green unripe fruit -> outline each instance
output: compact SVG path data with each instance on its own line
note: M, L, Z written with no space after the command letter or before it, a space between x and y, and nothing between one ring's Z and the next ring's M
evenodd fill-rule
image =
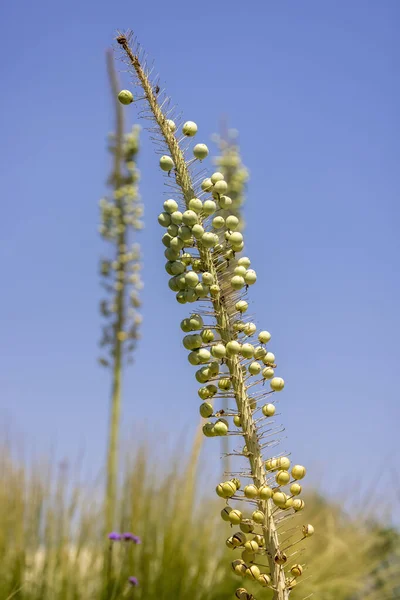
M197 274L193 271L190 271L185 274L185 281L187 286L193 288L196 286L199 281L199 278Z
M303 571L303 567L299 564L296 564L292 566L290 570L292 575L295 577L298 577L302 575Z
M192 335L190 334L183 337L183 344L186 349L188 350L192 350L200 348L202 345L202 339L200 335L196 334Z
M231 356L239 354L241 349L241 344L238 342L234 340L231 341L226 344L226 351L228 356Z
M250 269L248 270L247 270L245 275L244 278L246 282L247 285L252 285L256 282L257 278L256 272L254 270Z
M257 498L259 493L259 491L257 487L255 485L251 484L245 486L243 491L246 498L251 499Z
M237 489L235 485L232 481L228 481L223 483L222 484L222 490L225 498L231 497L236 493Z
M261 510L257 510L252 513L252 518L255 523L259 524L263 524L265 520L265 516L263 512Z
M208 156L209 152L207 145L202 143L196 144L193 149L193 153L196 159L202 160Z
M177 225L181 225L182 221L182 214L181 212L176 210L177 211L172 212L171 215L171 220L173 224Z
M243 277L238 275L234 275L231 279L231 285L234 290L238 290L242 289L245 285L245 281Z
M313 526L309 524L303 526L302 530L304 537L310 537L314 534L314 530L315 531Z
M231 537L229 537L226 541L226 546L230 549L236 548L235 547L235 546L233 542L233 538Z
M201 184L201 189L204 191L211 191L213 187L213 182L212 184L211 178L207 178L203 180Z
M260 574L259 578L257 580L259 584L263 587L268 587L271 583L271 579L269 575L267 574Z
M195 331L203 328L204 325L202 317L198 314L194 313L190 316L189 320L192 331Z
M206 248L210 248L216 244L218 240L218 237L213 233L209 232L205 232L202 236L201 238L201 242Z
M266 379L271 379L274 375L274 369L271 368L271 367L267 367L263 369L262 374L263 378Z
M193 210L186 210L182 215L182 220L184 224L190 227L191 227L197 223L198 219L198 218L196 214Z
M235 509L233 510L231 510L231 511L228 518L229 522L234 525L238 525L241 521L242 517L242 513L239 510Z
M176 125L174 121L170 119L168 119L167 122L168 128L169 126L170 131L174 133L176 130Z
M293 509L297 512L303 510L305 505L305 503L302 499L298 498L297 498L293 500L293 504L292 505Z
M244 278L244 276L246 273L246 269L242 266L238 266L234 268L234 275L236 275L240 276Z
M245 269L248 269L250 266L251 262L249 258L247 257L240 257L238 261L238 265L241 266L245 267Z
M205 400L211 397L208 389L205 387L203 387L198 390L198 394L201 399Z
M172 237L170 241L170 243L169 247L176 250L182 250L183 246L184 248L184 243L182 239L178 237Z
M234 570L235 574L240 576L244 577L246 570L247 567L243 561L239 559L239 560L235 562L240 562L240 564L236 564L234 568Z
M259 546L257 542L254 540L249 540L244 544L244 548L249 552L255 553L259 550Z
M160 167L163 171L169 172L170 171L174 168L174 163L171 157L169 156L163 155L160 159L159 163Z
M225 224L225 220L222 216L218 216L213 219L212 224L215 229L221 229Z
M185 292L183 291L179 291L176 295L176 299L180 304L184 304L187 302Z
M206 437L214 437L215 435L214 431L214 427L213 423L206 423L203 427L202 429L203 433Z
M213 397L218 391L218 389L214 384L210 384L206 386L206 387L209 393L209 397ZM227 425L229 423L223 419L219 419L225 422L226 422Z
M269 486L265 485L259 489L259 496L261 500L267 500L271 498L273 494L273 492L271 488Z
M178 288L177 282L175 277L173 277L169 279L168 284L169 288L174 292L178 292L179 290L179 286Z
M247 533L252 533L254 530L254 524L251 520L247 519L244 520L243 519L239 526L242 532Z
M229 390L231 387L231 383L230 379L226 378L221 378L218 382L218 387L222 390Z
M289 483L290 479L290 475L287 471L283 470L281 470L276 474L275 478L278 485L286 485Z
M304 466L300 465L294 465L291 472L292 476L295 480L300 480L305 477L306 471L306 470Z
M246 575L249 579L258 580L258 579L260 576L261 575L260 570L256 565L250 565L246 570Z
M195 376L197 381L200 383L206 383L209 379L209 371L207 367L203 367L197 371L196 372Z
M243 237L241 233L236 231L229 236L229 241L231 245L236 246L240 245L243 241Z
M182 131L185 136L192 137L196 134L198 129L197 124L192 121L189 121L185 122L182 128Z
M285 384L283 379L279 377L274 377L270 382L270 386L273 391L279 391L283 390Z
M242 299L235 304L236 311L237 310L242 313L246 312L246 311L248 308L248 303Z
M192 269L197 273L202 271L203 267L202 261L198 259L194 259L193 261L192 259ZM192 230L193 232L193 229Z
M203 205L203 212L205 215L209 215L213 214L216 210L217 207L215 202L211 200L206 200Z
M290 466L290 462L289 458L285 457L281 457L279 458L274 458L268 459L265 463L265 468L272 471L280 469L284 470L288 470Z
M170 224L167 229L167 231L171 237L175 237L178 235L179 231L179 230L178 226L174 224ZM166 214L168 214L167 212Z
M222 519L227 522L229 522L229 514L232 510L232 508L228 506L227 506L223 508L220 514L221 514Z
M204 343L208 343L213 341L214 339L214 334L212 330L210 329L206 329L201 333L201 337L202 337Z
M134 99L132 92L128 90L121 90L118 94L118 99L120 103L124 105L128 105L132 103Z
M170 248L166 248L164 255L167 259L169 261L174 261L178 259L179 257L179 251Z
M183 225L179 228L178 233L178 237L184 242L188 242L192 240L192 231L190 227Z
M202 201L200 199L196 198L192 198L189 202L188 206L190 210L195 211L193 212L199 213L202 211L203 205Z
M295 496L300 494L302 490L302 486L301 485L297 483L293 483L290 487L290 490L291 494Z
M226 498L226 497L223 490L223 484L221 483L216 486L216 492L218 496L222 498Z
M238 253L242 251L244 247L244 242L242 242L238 245L231 244L231 247L234 253Z
M200 405L199 413L200 412L201 417L206 418L208 418L212 416L213 412L213 408L211 404L207 402L205 402Z
M211 182L214 184L219 181L224 180L224 176L223 174L219 172L216 172L212 174L211 178Z
M189 266L191 264L192 260L192 255L189 253L184 253L181 257L181 261L187 266Z
M248 359L253 357L254 355L254 348L251 344L247 343L241 345L241 354L243 357Z
M226 220L226 225L227 229L232 230L236 230L239 225L239 219L234 215L229 215Z
M207 297L210 291L208 286L204 285L202 284L204 283L199 282L195 287L194 289L196 294L198 298L203 298Z
M220 436L224 436L227 435L228 431L228 427L225 423L221 421L217 421L214 426L214 430L216 435Z
M248 323L246 323L244 329L244 333L248 336L249 336L253 335L256 331L256 326L254 323L250 322Z
M213 192L215 192L217 194L225 194L228 190L228 186L225 180L220 180L214 183Z
M176 275L181 275L185 270L185 265L180 261L170 261L170 262L166 264L169 265L170 270L170 274L175 276Z
M275 492L272 497L272 500L275 505L279 507L283 507L285 505L287 498L286 494L285 494L282 492Z
M245 561L246 565L248 565L252 563L256 560L256 556L254 553L250 553L246 550L243 550L243 552L241 554L242 559Z
M169 213L171 215L176 212L180 212L178 210L178 203L173 200L170 198L170 199L165 201L163 205L165 212Z
M238 491L239 488L240 490L241 485L241 481L237 478L233 478L231 481L234 483ZM228 423L225 419L224 422L225 420L228 425Z
M219 200L219 205L221 209L228 209L232 204L232 199L229 197L225 195L220 195Z
M219 343L211 347L211 353L214 358L220 359L225 357L226 355L226 350L225 346L221 343Z
M204 272L202 275L202 279L203 283L209 286L210 285L212 285L213 281L213 277L211 273L207 272Z
M269 417L275 416L274 415L276 410L274 405L270 403L269 404L265 404L262 408L262 412L264 416Z
M202 348L197 351L199 357L200 363L205 363L209 361L211 357L210 353L207 349L203 348Z
M265 545L265 541L263 536L261 535L254 535L253 540L256 541L259 546L259 547L263 547Z
M236 532L232 537L233 543L235 547L238 547L243 545L246 541L246 535L245 535L241 532Z
M269 342L271 338L271 334L267 331L261 331L258 336L260 343L267 343Z
M201 364L201 362L197 351L193 351L189 353L188 358L189 363L194 366ZM181 292L177 293L180 294Z
M216 297L219 293L219 286L216 284L214 284L210 286L210 292L213 297Z
M249 365L248 370L251 375L256 375L260 373L261 369L261 365L257 362L253 362Z
M209 364L209 370L212 377L215 377L219 372L219 363L218 363L214 361Z
M183 274L179 275L174 277L178 289L184 292L186 286L185 279L185 275Z
M264 364L268 365L269 364L274 364L276 356L271 352L267 352L263 358L263 360Z
M288 498L286 501L284 506L283 509L286 510L290 508L292 508L293 504L293 500L292 498Z
M165 233L162 238L162 244L168 248L170 247L170 243L172 238L168 233Z
M170 215L166 212L163 212L159 214L158 219L159 224L163 227L168 227L171 223L171 219Z
M237 427L241 427L241 417L239 415L235 415L233 418L234 425Z
M195 224L192 228L192 234L196 239L200 239L204 233L204 228L199 224Z
M255 348L255 353L254 355L257 360L263 359L267 353L267 351L261 346L259 346ZM182 259L183 261L183 258Z

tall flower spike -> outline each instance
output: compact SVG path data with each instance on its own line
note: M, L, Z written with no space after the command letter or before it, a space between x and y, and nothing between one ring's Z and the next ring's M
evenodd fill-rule
M134 127L130 133L124 135L124 119L122 106L118 100L118 84L112 53L107 53L107 64L116 113L116 132L110 136L109 150L113 156L113 169L108 181L109 186L113 190L112 195L100 201L100 211L101 223L99 227L100 234L110 247L112 258L102 258L100 268L103 288L108 296L101 301L100 309L105 321L100 345L107 350L107 354L99 359L100 363L112 369L112 391L108 454L106 494L106 529L111 530L114 525L116 498L119 428L121 401L121 385L123 362L124 357L131 363L131 354L138 338L141 316L138 311L140 304L139 290L142 286L140 275L140 246L136 243L132 243L134 233L142 228L143 206L140 201L137 184L139 175L135 162L139 147L139 126Z
M275 376L275 355L266 351L264 345L272 336L266 331L257 332L257 326L244 316L249 304L244 300L249 286L255 283L256 277L248 257L236 258L244 248L243 235L234 227L226 226L215 228L212 220L222 215L224 199L229 192L227 183L221 171L204 178L193 172L193 159L184 157L188 150L188 139L198 132L195 123L186 124L183 134L179 133L168 98L155 95L145 61L130 46L129 36L119 35L117 40L131 69L143 91L146 108L144 116L152 118L156 125L150 130L157 132L162 154L169 157L172 166L165 180L181 203L171 198L165 201L159 219L160 225L167 230L162 239L167 260L166 271L170 275L169 288L176 293L176 300L182 304L200 302L199 308L181 322L189 363L197 367L196 378L201 385L199 392L202 416L213 412L214 421L207 421L203 430L207 437L243 435L244 447L234 453L239 461L245 458L247 465L216 486L216 494L230 503L222 512L222 519L240 528L227 539L226 545L234 551L239 549L244 566L235 562L235 572L258 582L261 588L270 587L274 600L287 600L296 580L290 569L293 565L287 549L297 542L279 539L278 523L294 512L289 492L283 493L288 478L280 473L290 469L290 460L285 456L263 457L263 450L278 443L274 436L282 430L272 425L272 396L284 388L284 379ZM289 479L289 484L304 476L305 468L296 464ZM236 406L228 411L213 405L227 398ZM242 492L238 475L249 478L252 488ZM241 598L254 598L243 588L239 588L235 594ZM248 502L252 518L245 518L243 502ZM240 432L230 430L232 417L239 423ZM234 262L237 274L233 275L227 267L228 262ZM307 525L307 532L300 533L299 541L305 538L311 526ZM297 502L295 510L302 510L304 503ZM231 505L239 502L241 510ZM262 373L266 367L268 371L266 378ZM263 371L253 366L256 361ZM264 385L269 380L269 389Z

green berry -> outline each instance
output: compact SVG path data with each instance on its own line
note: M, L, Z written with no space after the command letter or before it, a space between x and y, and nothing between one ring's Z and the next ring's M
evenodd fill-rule
M204 325L202 317L198 314L194 313L190 316L189 320L192 330L193 331L201 330Z
M257 360L263 359L267 353L267 352L264 347L260 346L259 346L255 348L255 353L254 355ZM183 260L183 256L182 259L183 263L184 262Z
M173 278L170 278L168 283L169 287L173 292L178 292L179 290L179 286L178 288L177 282L175 277L171 277Z
M252 358L254 355L254 346L248 343L244 343L246 344L242 344L241 349L241 353L244 358Z
M167 260L172 261L174 261L178 259L179 257L179 251L171 248L166 248L165 252L164 250L164 255ZM183 259L182 262L184 262Z
M186 210L182 215L182 220L184 224L190 227L191 227L197 223L198 219L198 218L196 214L193 210Z
M240 276L244 278L245 275L247 271L246 271L245 267L241 266L236 266L234 269L234 275L236 275Z
M270 386L273 391L279 391L283 390L285 384L283 379L279 377L274 377L270 382Z
M224 176L223 174L219 172L215 172L211 177L211 182L214 184L219 181L224 180Z
M228 357L229 356L231 356L239 354L241 349L241 345L238 341L232 340L226 344L226 349Z
M250 322L248 324L247 322L244 328L244 333L248 336L249 336L253 335L256 331L256 326L254 323Z
M242 423L241 421L241 417L239 415L235 415L233 418L234 425L237 427L241 427Z
M196 285L195 289L196 295L197 293L198 298L203 298L207 297L210 291L209 287L200 282Z
M206 349L204 348L202 348L197 351L200 362L201 363L205 363L209 361L211 357L211 356L210 352Z
M244 313L248 308L248 303L242 299L235 304L236 311L237 309L239 312Z
M247 269L248 269L251 263L249 258L247 257L240 257L238 261L238 265L243 266Z
M205 215L209 215L213 214L216 210L217 207L215 202L211 200L206 200L203 205L203 212Z
M267 365L276 363L275 362L275 355L271 352L267 352L263 358L263 362Z
M263 524L265 520L265 516L263 512L261 510L257 510L252 513L252 518L255 523L259 524Z
M189 121L185 122L182 128L182 131L185 136L192 137L196 134L198 129L197 124L192 121Z
M189 253L183 253L181 257L181 261L187 266L189 266L191 264L192 260L192 255Z
M270 403L269 404L265 404L262 408L262 412L264 416L269 417L275 416L274 415L276 410L274 405Z
M204 233L204 228L199 224L195 224L192 228L192 232L193 236L197 239L200 239Z
M171 213L171 220L173 224L177 225L181 225L182 223L182 213L179 211L175 211Z
M255 485L251 484L246 486L245 486L243 490L245 497L249 499L253 499L257 498L259 494L259 490L258 489Z
M219 343L211 347L211 353L214 358L220 359L225 357L226 355L226 350L225 346L221 343Z
M269 342L271 338L271 334L267 331L261 331L258 336L260 343L267 343Z
M298 495L300 494L302 490L302 486L301 485L297 483L293 483L290 487L290 493L294 496Z
M231 387L231 382L229 378L221 378L218 382L218 387L222 390L229 390Z
M274 375L274 369L270 367L263 368L262 375L264 379L272 379Z
M201 238L201 242L206 248L210 248L214 246L218 241L218 237L213 233L209 232L205 232L202 236Z
M165 233L162 238L162 243L168 248L170 247L170 243L172 238L173 237L168 234L169 233Z
M132 92L128 90L121 90L118 94L118 99L120 103L124 105L128 105L132 103L134 99Z
M213 437L215 436L214 427L213 423L211 423L209 422L204 425L202 429L203 433L206 437Z
M231 279L231 285L234 290L238 290L242 289L245 285L245 281L244 278L238 275L234 275Z
M172 224L168 226L167 231L171 237L175 237L177 236L179 232L179 228L177 225L173 224Z
M206 383L209 379L209 371L207 367L203 367L197 371L196 372L195 376L197 381L200 383Z
M174 163L171 157L169 156L163 155L160 159L159 164L162 170L167 172L171 171L174 167Z
M169 247L176 250L181 250L184 246L184 242L181 238L177 237L172 237L170 241Z
M158 217L158 221L161 226L164 227L168 227L171 223L171 219L170 215L166 212L162 212Z
M239 220L235 215L231 215L227 217L226 221L226 225L227 229L232 230L236 230L239 225Z
M232 233L231 233L229 237L229 241L233 246L237 246L243 242L243 237L241 233L236 231Z
M164 209L164 211L170 214L171 214L177 211L178 207L178 205L176 201L172 199L169 199L165 201L163 205Z
M294 465L291 472L293 478L297 480L304 478L306 471L305 467L301 465Z
M283 485L283 486L288 484L290 480L290 475L287 471L283 470L281 470L276 474L275 479L278 485Z
M201 200L197 198L192 198L189 202L188 206L190 207L188 208L199 214L202 210L203 206L203 204Z
M259 496L261 500L267 500L271 498L273 494L273 492L271 488L269 486L265 485L259 489Z
M225 210L229 208L232 204L232 199L229 197L225 195L220 195L219 200L219 204L220 208Z
M170 131L174 133L175 132L177 128L175 122L173 120L169 119L167 121L168 128L169 126Z
M248 270L247 270L245 275L244 278L247 285L252 285L256 282L257 278L256 272L254 270L250 269Z
M212 224L215 229L220 229L225 226L225 221L223 217L222 216L218 216L213 219Z
M220 180L214 183L213 192L220 195L221 193L222 195L225 194L228 190L228 186L225 180Z
M192 269L196 272L198 273L202 271L203 267L202 261L198 259L194 259L192 262Z
M257 362L253 362L249 365L248 370L251 375L256 375L260 373L261 369L261 365Z
M210 286L210 292L213 297L216 297L219 293L219 286L216 284L214 284Z
M208 285L212 285L213 281L213 277L211 273L207 272L204 272L202 275L202 280L204 284Z
M201 184L201 189L204 191L211 191L213 187L213 184L210 178L207 178L203 180Z
M186 318L182 320L180 324L180 327L182 331L187 333L191 331L192 331L191 325L190 324L190 320L187 318Z
M206 144L200 143L198 145L197 143L193 149L193 153L196 159L202 160L205 159L208 155L209 154L209 150Z
M185 277L185 281L187 286L193 288L196 286L199 281L199 278L197 274L193 271L190 271L186 273Z
M231 524L236 525L240 524L241 521L243 516L241 512L237 509L232 509L234 510L231 510L228 516L228 519Z

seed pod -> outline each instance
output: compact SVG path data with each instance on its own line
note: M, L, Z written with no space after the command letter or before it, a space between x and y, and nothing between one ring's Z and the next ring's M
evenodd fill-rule
M283 552L278 552L275 554L274 561L275 563L279 565L284 565L287 561L287 555Z
M188 266L191 264L192 260L192 256L191 254L186 252L187 253L183 253L181 257L181 261L184 265Z
M214 284L210 286L210 294L214 297L216 297L219 293L219 286L216 284Z
M236 246L242 243L243 241L243 237L241 233L236 231L229 236L229 241L231 245Z
M214 427L213 423L211 423L209 422L204 425L202 429L203 433L206 437L213 437L215 436Z
M214 358L220 359L225 357L226 355L226 350L225 346L221 343L219 343L211 347L211 353Z
M255 349L254 356L257 360L260 360L264 358L267 352L265 348L261 346L257 346Z
M182 220L185 225L189 227L191 227L196 224L197 224L198 220L198 218L194 210L187 210L183 212L182 216Z
M292 508L293 504L293 500L292 498L288 498L285 503L285 504L283 508L285 510L291 508Z
M193 288L196 286L199 281L199 277L198 276L195 272L191 271L188 271L185 276L185 281L187 286Z
M204 325L202 317L198 314L194 313L190 316L189 321L192 331L201 330Z
M218 387L222 390L229 390L231 387L231 382L229 378L221 378L218 382Z
M248 270L247 270L245 275L244 278L246 282L247 285L251 285L255 284L256 280L257 280L257 276L255 271L251 269L250 269Z
M245 324L243 321L238 320L234 322L233 326L234 330L238 332L242 332L244 330Z
M261 369L261 365L257 362L253 362L249 365L248 370L251 375L256 375L260 373Z
M188 334L190 335L186 335L183 339L183 344L186 349L191 350L199 349L202 345L202 340L201 336L197 334L193 335Z
M260 576L257 580L259 584L263 587L266 587L270 585L271 583L271 579L269 575L267 574L260 574Z
M214 385L212 384L210 384L206 386L207 391L208 389L209 397L213 397L218 392L218 388ZM226 422L227 424L229 423L227 422ZM224 419L223 421L225 421Z
M225 221L223 217L221 216L217 216L213 219L212 224L215 229L220 229L225 226Z
M238 265L243 266L247 269L249 268L251 263L249 258L247 257L240 257L238 261Z
M197 295L194 289L190 288L185 290L185 295L187 302L193 303L194 302L197 300Z
M212 361L209 365L209 369L211 377L215 377L219 372L219 363L215 361Z
M293 500L293 504L292 505L293 509L297 512L303 510L305 506L305 502L301 499L299 498L297 498Z
M218 172L214 172L211 177L211 180L214 185L217 181L219 181L224 180L224 176L222 173Z
M217 207L215 202L211 200L206 200L203 205L203 212L205 215L209 215L213 214L216 210Z
M245 497L251 499L257 498L259 491L257 487L253 484L249 484L251 485L246 485L244 489L243 490Z
M223 508L221 512L221 516L223 520L229 522L229 514L232 510L233 509L229 506L227 506Z
M202 271L203 267L203 265L200 259L196 259L192 260L192 270L198 273ZM193 227L192 230L193 232Z
M278 485L286 485L289 483L290 479L290 475L287 471L283 470L281 470L276 474L275 478Z
M270 386L272 390L277 391L281 391L284 387L284 381L282 378L278 377L274 377L270 382Z
M203 180L201 184L201 189L204 191L211 191L213 187L213 182L212 184L211 178L207 178Z
M226 344L226 351L228 356L231 356L239 354L241 347L240 343L234 340L232 340Z
M179 291L176 295L176 299L180 304L184 304L187 302L185 293L183 291ZM193 364L199 364L197 363L190 363Z
M267 352L263 359L264 364L268 365L269 364L274 364L275 362L275 355L271 352Z
M296 496L300 494L302 490L302 486L301 485L297 483L293 483L290 487L290 491L293 496Z
M196 372L195 376L197 381L200 383L206 383L209 379L209 370L207 367L203 367L197 371Z
M237 489L235 485L232 481L229 481L222 483L222 489L225 498L229 498L233 496L236 493Z
M269 417L275 416L274 415L276 410L274 405L270 403L268 404L267 404L262 407L262 412L264 416Z
M166 248L166 250L164 252L164 256L170 261L174 261L178 259L179 257L179 251L175 250L171 248Z
M176 210L170 214L172 223L178 226L181 225L182 221L182 214L180 211Z
M239 559L235 560L231 563L232 570L236 573L235 568L240 565L244 565L245 564L243 560Z
M196 294L198 298L204 298L208 296L209 292L210 291L208 286L204 285L202 284L204 283L199 282L195 287L194 289Z
M176 125L174 121L170 119L169 118L166 122L170 130L170 131L174 133L176 130Z
M207 248L209 248L214 247L218 240L218 237L214 233L210 232L205 232L201 238L201 244Z
M241 421L241 417L239 415L235 415L233 418L234 425L237 427L241 427L242 423Z
M234 253L238 253L242 251L244 247L244 241L237 245L232 243L231 242L231 247Z
M210 393L207 387L203 387L198 390L198 394L201 399L205 400L209 398L210 398Z
M244 588L238 588L235 593L236 598L237 598L240 600L253 600L253 596L247 592L248 591Z
M182 239L178 237L172 237L170 240L170 242L169 247L178 251L183 249L184 245L184 243Z
M256 534L255 536L254 534L253 540L257 542L257 543L260 548L264 546L265 545L265 541L263 536L261 535Z
M254 355L254 348L251 344L247 343L246 343L241 346L241 351L240 349L241 355L245 358L252 358Z
M245 273L246 275L246 270L244 267L240 266L236 266L233 271L234 275L237 275L244 278Z
M246 576L250 578L251 579L258 580L259 577L261 573L260 574L260 569L255 565L250 565L246 570Z
M171 223L171 218L170 214L166 212L163 212L159 214L158 219L159 224L163 227L168 227Z
M159 164L161 169L168 172L171 171L174 167L174 163L171 157L169 156L163 155L160 159Z
M252 513L252 519L255 523L259 524L263 524L265 520L265 516L263 512L261 510L257 510Z
M306 472L306 470L304 466L300 465L294 465L291 472L293 478L297 480L301 480L305 476Z
M272 500L275 505L279 507L283 507L285 505L287 498L286 494L285 494L282 492L275 492L272 497Z
M169 279L168 283L169 287L172 291L177 292L179 291L179 286L178 288L177 282L175 277L173 277Z
M190 319L186 318L181 321L180 326L181 330L186 333L192 331L190 323Z
M202 160L208 156L209 152L209 150L206 144L201 143L194 145L193 152L193 153L196 159Z
M212 416L213 412L213 408L211 404L207 402L205 402L200 405L200 409L199 409L201 417L206 418L208 418Z
M280 469L284 470L288 470L290 466L290 460L286 457L281 457L279 458L274 458L268 459L265 463L265 468L268 470L276 470Z
M236 532L232 537L233 542L236 547L242 546L246 541L246 539L247 539L245 534L241 532Z
M304 537L310 537L314 534L314 530L315 531L313 526L309 524L303 526L302 530Z
M201 334L202 339L204 343L208 343L213 341L214 339L214 334L212 330L210 329L204 329L202 333Z
M272 379L274 375L274 369L270 367L265 367L262 371L262 375L264 379Z
M236 487L237 490L240 489L241 485L241 481L237 478L233 478L231 481L233 482Z
M229 208L232 204L232 199L229 197L225 195L220 195L219 198L219 204L220 208L225 210Z
M246 568L247 568L243 560L237 559L239 560L235 562L239 562L241 563L236 565L234 570L235 574L239 575L243 577L245 576Z
M297 584L297 580L294 578L287 578L285 582L285 584L288 590L292 590Z
M256 555L253 553L248 552L247 550L243 550L241 554L242 559L244 560L247 565L253 563L256 559Z
M118 99L120 103L124 105L128 105L133 102L134 98L132 93L128 90L121 90L118 94Z
M170 224L167 229L167 231L171 237L175 237L177 236L179 232L179 228L178 226L174 224ZM169 214L167 213L166 213L164 214Z
M244 546L246 551L251 552L258 552L258 551L260 548L256 541L255 540L251 540L247 542L246 542Z
M271 338L271 334L267 331L262 331L260 332L259 333L258 338L261 343L267 343L269 342Z
M219 497L223 498L227 498L223 489L223 483L221 483L216 486L216 492Z
M248 336L249 336L253 335L256 331L256 326L254 323L250 322L249 322L245 324L244 333Z
M236 548L235 547L235 546L233 542L233 538L231 537L229 537L226 541L226 546L230 549Z
M242 519L242 515L241 511L240 511L236 509L230 511L228 520L234 525L238 525L241 521Z
M214 426L214 431L217 436L223 436L227 435L228 431L228 427L225 423L220 420L216 422Z
M247 533L252 533L254 530L254 523L249 519L243 519L239 526L242 532Z
M237 309L239 312L244 313L248 308L248 303L242 299L235 304L236 311Z
M182 131L185 136L192 137L197 133L198 128L196 123L192 121L186 121L182 127Z
M210 286L213 282L213 277L211 273L207 272L203 272L202 275L202 282L206 285Z
M233 231L237 229L239 225L239 219L234 215L229 215L226 220L226 226L228 230L232 230ZM242 266L244 265L240 265L238 266Z
M202 348L198 350L197 351L200 361L200 363L204 363L203 364L209 361L211 357L211 356L210 352L206 349L204 348Z
M213 189L213 193L220 195L224 195L228 190L228 186L225 180L220 180L216 182L215 181Z
M273 494L273 492L271 488L269 486L265 485L259 489L259 496L261 500L267 500L271 498Z

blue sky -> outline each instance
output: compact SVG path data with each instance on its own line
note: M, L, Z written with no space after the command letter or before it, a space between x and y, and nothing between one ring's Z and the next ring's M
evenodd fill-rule
M2 429L26 448L39 454L54 448L59 456L75 457L82 450L93 473L100 468L104 456L109 394L109 375L96 364L100 324L97 308L101 293L96 265L103 245L97 234L99 198L103 195L110 161L105 149L105 137L112 128L112 108L105 70L105 53L117 29L134 29L186 119L195 120L199 126L197 141L209 142L223 115L239 130L242 156L251 173L245 215L247 225L246 248L260 279L250 295L258 324L273 333L272 347L287 385L280 404L287 437L282 448L292 451L295 461L311 466L309 479L330 492L344 487L348 495L376 479L382 470L388 484L398 472L399 372L400 305L398 155L399 126L398 37L400 6L396 0L337 2L255 2L252 9L240 2L144 3L69 0L65 2L11 2L0 7L1 92L0 101L2 206L0 224L0 253L2 266L0 376ZM129 445L148 432L158 452L161 433L167 432L170 445L183 434L190 440L198 422L197 384L181 343L179 321L187 314L168 289L157 215L165 198L163 177L147 133L143 131L140 161L146 228L140 237L144 255L143 336L134 366L126 373L123 417L124 437ZM209 440L207 452L210 459L218 455L217 441ZM138 119L133 105L126 110L129 121ZM129 87L129 74L121 73L123 87Z

